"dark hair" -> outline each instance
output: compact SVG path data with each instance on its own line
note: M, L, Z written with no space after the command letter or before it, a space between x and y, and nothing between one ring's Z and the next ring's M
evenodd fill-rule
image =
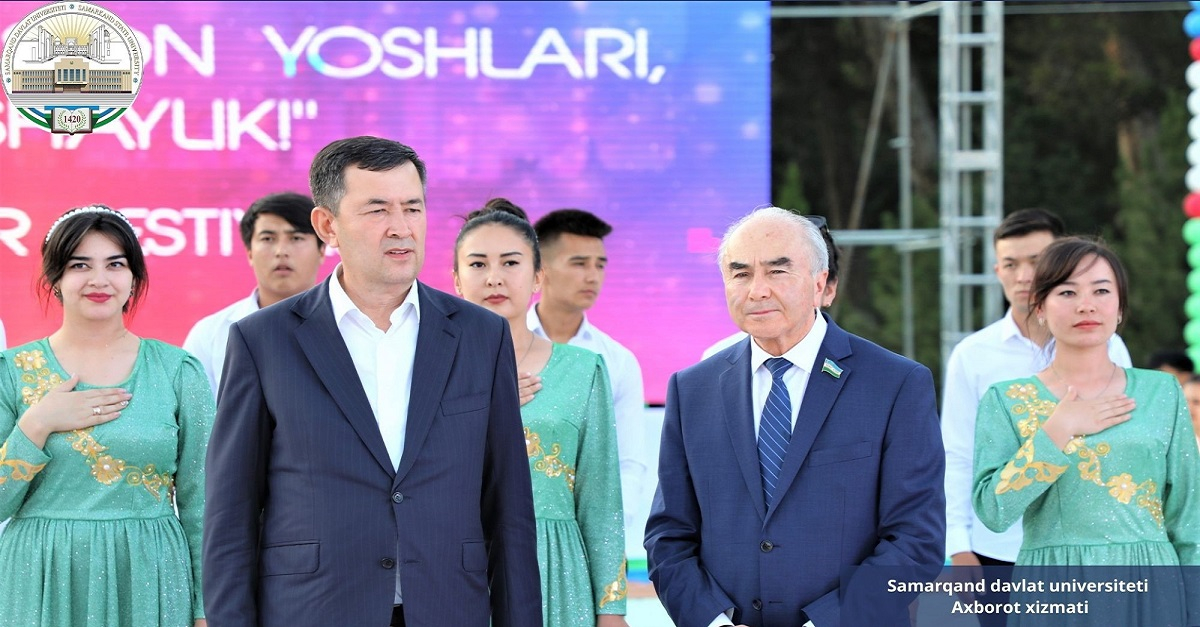
M1155 352L1150 356L1147 366L1148 369L1159 369L1163 366L1167 366L1183 372L1194 373L1194 362L1188 355L1186 351L1179 349L1163 349Z
M1128 283L1127 274L1118 256L1099 239L1072 236L1056 240L1039 255L1031 288L1030 307L1030 315L1044 304L1051 291L1068 280L1089 257L1095 257L1087 267L1099 260L1104 260L1109 264L1114 274L1119 301L1119 313L1123 319L1127 313L1128 301Z
M105 205L96 204L87 207L75 208L65 213L55 222L41 247L42 269L39 286L46 301L52 293L61 303L61 294L54 294L54 286L62 279L72 256L89 233L96 232L103 234L116 244L125 257L133 279L131 295L123 307L123 312L132 312L148 289L148 272L143 252L132 226L125 216Z
M838 271L840 259L840 252L835 243L832 237L826 221L823 216L810 216L806 215L805 217L818 226L818 229L826 244L828 253L828 266L827 283L832 283L838 281Z
M562 234L569 234L600 239L607 237L613 230L611 226L593 214L579 209L558 209L545 214L533 225L540 243L544 246L552 245Z
M1184 384L1200 383L1200 374L1192 374Z
M993 244L1003 239L1023 236L1039 232L1048 232L1056 239L1063 237L1066 233L1064 222L1059 216L1047 210L1039 208L1028 208L1015 211L1006 216L996 229L993 236Z
M324 250L325 242L317 237L311 221L311 212L315 205L311 197L293 192L284 192L265 196L254 201L242 216L240 223L240 232L245 248L250 250L257 220L260 215L275 215L285 220L296 232L310 234L316 237L318 250Z
M477 228L490 224L498 224L510 228L523 238L531 247L533 258L533 267L535 272L541 269L541 255L536 232L529 222L525 211L505 198L494 198L487 201L484 207L467 215L466 220L457 237L454 248L454 271L458 272L458 253L465 236Z
M345 194L345 169L351 165L373 172L387 171L410 162L416 167L423 189L427 182L425 165L412 148L394 141L367 135L334 141L326 146L314 157L309 174L311 193L316 206L325 207L337 216L340 202Z

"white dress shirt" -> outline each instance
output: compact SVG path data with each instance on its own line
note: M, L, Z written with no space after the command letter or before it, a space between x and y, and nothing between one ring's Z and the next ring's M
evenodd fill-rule
M335 321L353 362L363 389L373 412L393 467L398 468L403 451L420 317L417 282L413 283L404 301L390 315L390 325L387 331L380 330L351 300L341 284L342 269L340 263L335 269L329 283L329 294ZM402 603L399 567L396 569L395 603Z
M983 525L971 506L976 421L978 405L991 384L1007 380L1031 376L1046 368L1053 356L1053 341L1044 348L1022 335L1010 309L1003 318L963 339L952 351L947 363L941 417L941 429L946 455L945 487L947 507L946 556L968 551L1007 562L1015 561L1024 535L1019 521L1003 533L992 532ZM1109 342L1109 358L1120 367L1131 367L1131 361L1127 348L1119 336L1114 334Z
M781 356L791 362L792 366L784 374L782 379L788 391L791 404L791 423L794 431L800 407L818 352L826 334L827 324L822 315L818 314L812 327L803 339ZM754 431L757 439L762 414L773 382L771 371L763 364L772 357L752 339L750 345L751 354L752 392Z
M643 504L648 505L648 499L642 497L648 467L643 447L649 436L646 432L644 386L640 365L632 352L590 323L585 315L578 332L566 343L599 353L604 359L611 383L617 434L624 516L626 529L635 528ZM534 305L527 311L527 327L537 335L548 339ZM637 536L636 544L639 549L641 534L633 534Z
M188 351L198 359L207 374L212 393L216 399L221 378L230 326L260 308L256 288L249 297L237 301L221 310L198 321L189 332L182 346L184 350Z
M793 364L784 374L782 379L788 391L791 403L791 424L794 431L801 403L818 353L827 331L827 323L818 311L814 323L803 339L781 356ZM751 339L750 346L751 354L752 398L754 430L757 439L762 414L773 382L771 371L764 365L767 359L774 358ZM733 609L715 617L708 627L732 626ZM724 348L748 335L743 332L721 341L724 345L711 352ZM810 619L803 627L814 627Z

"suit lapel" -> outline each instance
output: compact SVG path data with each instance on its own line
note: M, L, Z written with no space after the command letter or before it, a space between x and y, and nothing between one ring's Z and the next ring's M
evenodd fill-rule
M331 274L317 289L310 290L292 306L292 311L304 319L294 332L299 345L328 392L376 461L391 475L393 469L376 420L353 362L335 321L329 297L329 281L337 279Z
M396 473L397 481L401 480L412 467L427 436L444 393L457 350L460 328L450 317L459 309L454 299L422 285L418 291L421 313L407 419L404 450Z
M721 374L719 389L728 391L722 395L724 401L724 417L731 441L733 450L755 508L760 518L765 519L766 512L756 438L753 423L753 407L751 391L750 354L749 339L741 342L731 359L729 368Z
M827 318L828 325L826 334L810 372L809 379L781 471L780 482L777 488L777 503L783 499L812 447L846 381L852 375L852 369L839 361L851 354L847 334ZM827 358L843 369L838 377L821 370Z

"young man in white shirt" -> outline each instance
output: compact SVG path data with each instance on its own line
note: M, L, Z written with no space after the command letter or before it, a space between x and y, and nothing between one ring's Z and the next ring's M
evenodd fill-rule
M641 498L648 468L642 446L645 440L644 387L640 366L633 353L589 322L585 312L594 305L603 286L608 259L603 240L612 230L611 226L591 213L576 209L559 209L546 214L534 224L542 254L544 273L540 301L528 310L527 325L533 332L554 342L578 346L600 354L604 359L611 381L617 430L624 512L626 528L633 526L647 498ZM628 535L635 540L641 533Z
M240 230L249 263L255 274L256 287L252 294L197 322L186 338L182 347L198 358L208 375L214 397L218 392L229 330L232 324L253 312L307 290L314 285L324 256L325 243L316 236L310 217L314 203L311 197L298 193L287 192L269 195L256 200L245 212L240 222Z
M1053 345L1047 332L1032 319L1028 303L1037 259L1044 249L1065 233L1064 223L1057 215L1041 209L1022 209L1007 216L994 232L995 271L1010 307L1003 318L963 339L953 350L947 363L941 417L941 429L946 452L947 554L954 566L1006 566L1015 561L1023 536L1020 521L1002 533L995 533L986 528L975 514L971 504L976 416L979 402L991 384L1011 379L1031 376L1043 368L1053 355ZM1125 367L1131 366L1129 353L1120 337L1114 334L1109 344L1109 353L1114 362Z

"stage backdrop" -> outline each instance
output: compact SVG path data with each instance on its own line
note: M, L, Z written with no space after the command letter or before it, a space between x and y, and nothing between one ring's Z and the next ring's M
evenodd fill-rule
M290 189L307 193L307 168L314 154L332 140L369 133L412 145L429 166L427 256L421 280L449 292L453 240L465 214L493 196L507 196L536 218L555 208L574 207L590 210L613 224L607 282L590 319L636 353L643 368L648 403L662 403L670 374L697 361L704 347L734 330L725 309L714 253L715 239L734 218L769 199L769 8L767 2L153 2L100 2L138 32L146 61L143 88L125 116L89 136L53 136L27 122L6 100L0 103L0 313L11 347L55 330L60 309L37 300L34 289L42 240L54 219L68 207L101 202L125 212L138 230L150 266L150 295L130 324L137 333L179 344L195 321L250 293L254 283L236 225L244 207L261 195ZM0 26L6 39L12 26L43 2L0 3ZM321 276L337 264L332 254Z

